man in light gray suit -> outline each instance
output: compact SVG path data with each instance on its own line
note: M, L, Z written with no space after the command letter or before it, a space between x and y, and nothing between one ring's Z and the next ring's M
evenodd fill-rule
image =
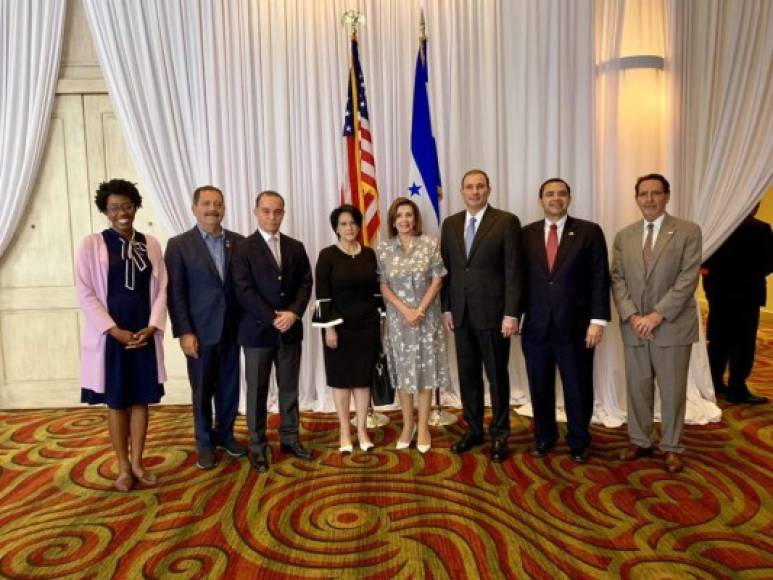
M680 439L685 415L687 375L692 344L698 340L698 320L694 295L701 261L701 230L697 224L679 219L667 214L665 209L670 197L670 184L661 174L647 174L636 181L636 200L644 219L628 226L619 232L615 238L611 274L613 296L621 321L624 346L628 404L628 428L630 445L620 453L620 459L625 461L652 454L652 432L655 378L658 383L661 399L661 433L660 448L665 454L665 469L673 474L683 468Z

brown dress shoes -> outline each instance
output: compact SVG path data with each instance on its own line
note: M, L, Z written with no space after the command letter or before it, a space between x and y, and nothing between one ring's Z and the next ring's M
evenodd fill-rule
M648 456L652 455L653 451L653 447L641 447L637 445L633 444L629 444L629 446L622 450L619 455L619 460L624 461L630 461L636 459L640 457Z
M677 473L683 470L683 462L679 454L672 452L666 452L664 458L664 467L667 472L672 473Z

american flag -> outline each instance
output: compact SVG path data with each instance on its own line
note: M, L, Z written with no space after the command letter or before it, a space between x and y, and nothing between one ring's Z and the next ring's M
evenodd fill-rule
M360 236L363 243L368 246L372 246L377 242L380 224L379 198L376 180L375 161L373 152L363 72L360 64L357 38L353 36L351 44L351 62L348 89L348 94L343 134L347 152L348 178L343 185L341 193L341 203L349 203L358 208L363 213L363 226Z

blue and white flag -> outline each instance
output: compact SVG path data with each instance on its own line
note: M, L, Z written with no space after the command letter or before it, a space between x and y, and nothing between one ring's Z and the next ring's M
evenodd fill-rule
M442 188L437 149L432 127L428 90L427 39L422 35L420 41L416 64L411 137L411 163L409 184L405 192L406 196L417 204L421 213L424 233L436 236L439 234L440 214L440 200L442 196Z

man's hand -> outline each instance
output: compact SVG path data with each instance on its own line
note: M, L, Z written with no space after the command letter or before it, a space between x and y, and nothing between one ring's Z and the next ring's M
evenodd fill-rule
M636 314L632 315L629 320L632 328L636 334L645 340L652 340L654 330L659 326L663 319L662 315L656 311L653 311L644 316Z
M338 345L338 341L337 332L334 327L324 328L324 337L326 346L331 349L336 349Z
M592 323L588 327L586 335L585 344L587 348L593 348L600 343L603 337L604 331L604 326Z
M186 357L197 359L198 357L198 352L199 344L197 336L192 333L187 333L180 336L179 340L181 348Z
M505 316L502 321L501 331L503 338L509 338L514 335L518 333L519 324L517 319Z
M644 340L649 340L653 337L650 335L642 334L640 330L641 320L644 318L638 314L634 314L629 317L628 322L631 328L635 334Z
M454 330L453 316L451 312L446 312L442 313L443 323L445 327L448 332L453 332Z
M276 329L283 333L290 329L298 318L298 317L294 312L290 311L276 311L274 320L273 325Z

